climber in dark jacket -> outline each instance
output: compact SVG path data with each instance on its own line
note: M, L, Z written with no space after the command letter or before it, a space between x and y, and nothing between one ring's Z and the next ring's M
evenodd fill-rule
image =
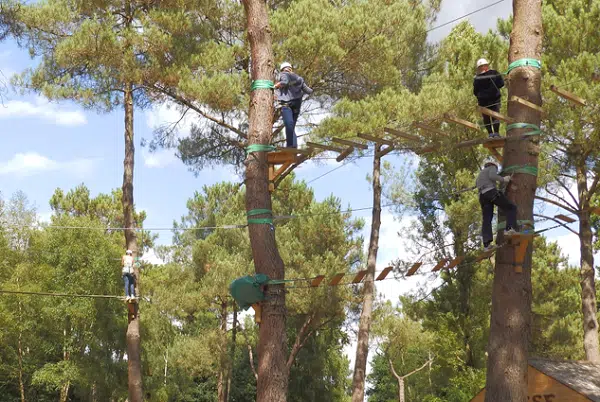
M281 64L281 70L279 82L275 84L277 98L278 102L281 107L281 112L285 127L286 133L286 147L297 148L297 138L295 132L295 128L300 112L303 94L312 94L313 90L307 86L302 77L293 73L291 63L285 62Z
M484 58L477 60L477 74L474 79L473 88L473 94L477 97L479 106L485 107L496 112L500 112L501 98L500 88L504 87L504 81L501 73L489 68L489 62ZM500 137L499 132L499 121L487 115L483 114L484 123L490 138L495 138Z

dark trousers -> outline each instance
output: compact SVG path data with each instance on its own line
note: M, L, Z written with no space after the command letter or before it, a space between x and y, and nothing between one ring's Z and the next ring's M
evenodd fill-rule
M511 229L517 229L517 207L502 193L495 189L480 194L479 199L482 210L482 232L483 244L486 246L493 241L492 221L494 213L494 206L498 206L499 209L503 211L506 217L506 230Z
M499 133L500 129L500 123L498 120L494 119L487 115L482 114L484 124L489 134L495 133ZM498 112L500 111L501 102L499 99L498 101L485 105L483 104L479 106L485 107L493 111Z
M125 288L125 296L128 297L130 296L135 297L135 280L133 274L126 273L122 275L124 276L123 277Z
M284 122L286 134L286 147L297 148L297 137L295 133L295 128L300 112L302 101L302 99L296 99L288 102L282 103L281 114Z

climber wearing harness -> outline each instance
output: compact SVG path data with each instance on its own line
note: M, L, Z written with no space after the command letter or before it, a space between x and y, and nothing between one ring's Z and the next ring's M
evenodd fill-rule
M504 81L501 73L489 68L489 62L483 58L477 61L477 74L474 79L473 86L473 94L477 97L479 106L484 107L496 112L500 112L501 98L500 88L504 87ZM487 115L483 114L482 117L490 138L496 138L500 137L499 130L500 125L498 120L494 119Z
M134 259L131 250L127 250L125 255L122 258L122 273L124 282L125 290L125 296L127 301L135 299L135 281L133 267Z
M287 62L283 62L280 68L281 71L279 81L275 84L277 100L281 108L281 112L285 127L286 135L286 147L291 148L297 148L297 138L295 132L295 128L300 112L303 94L312 94L313 90L307 86L303 78L292 71L292 65Z
M498 167L496 162L492 159L487 159L484 165L484 168L479 174L476 180L476 186L479 192L479 199L482 210L482 235L484 248L486 251L492 248L491 244L493 240L492 221L494 213L494 205L498 206L506 215L506 222L505 235L511 236L517 233L515 229L517 226L517 207L500 191L496 187L496 182L507 183L511 180L510 176L503 177L498 174Z

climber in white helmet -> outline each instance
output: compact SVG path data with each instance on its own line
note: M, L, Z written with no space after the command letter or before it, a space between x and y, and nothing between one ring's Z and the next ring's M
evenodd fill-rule
M281 114L284 122L286 134L286 147L291 148L297 148L297 138L295 132L295 128L300 112L303 94L312 94L313 90L307 86L303 78L293 72L292 65L288 62L283 62L280 67L280 74L279 81L275 84L277 100L281 108Z
M124 282L125 290L125 296L127 301L135 299L135 280L133 267L134 261L132 250L127 249L125 254L122 258L122 274Z
M482 210L482 237L484 248L486 251L492 248L491 244L493 240L492 220L494 215L494 206L498 206L499 209L503 211L506 217L505 235L510 236L516 234L517 222L517 206L507 198L504 193L498 190L496 186L496 182L507 184L511 178L510 176L503 177L498 174L498 163L492 158L488 158L484 163L484 168L479 174L476 180L476 186L479 192L479 199Z
M482 58L477 61L477 74L474 79L473 88L473 94L477 97L479 106L487 108L496 112L500 112L501 100L501 95L500 88L504 87L504 81L500 72L490 69L488 60ZM483 114L482 117L490 138L496 138L500 137L499 131L500 125L499 121L487 115Z

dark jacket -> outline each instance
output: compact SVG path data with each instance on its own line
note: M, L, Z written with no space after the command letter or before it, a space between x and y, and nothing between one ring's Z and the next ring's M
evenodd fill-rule
M500 88L504 87L504 81L501 74L495 70L489 70L484 73L475 75L473 86L473 93L477 98L480 106L487 106L499 102L501 98Z
M313 91L310 87L307 86L303 78L295 73L287 72L281 72L279 80L283 86L276 90L277 100L281 102L288 102L297 99L302 99L303 94L305 93L310 95Z

